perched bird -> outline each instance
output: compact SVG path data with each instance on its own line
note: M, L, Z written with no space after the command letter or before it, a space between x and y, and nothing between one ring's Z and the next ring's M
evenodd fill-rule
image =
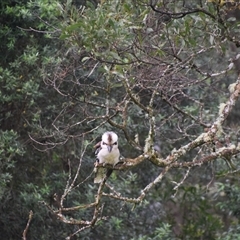
M116 133L109 131L110 132L105 132L102 136L102 141L95 145L96 150L95 152L97 156L97 163L104 164L102 165L109 164L110 164L114 166L119 162L120 154L118 147L118 137ZM113 170L111 169L107 169L103 167L95 167L95 170L96 174L94 179L94 183L98 183L102 182L105 177L109 177L111 174Z

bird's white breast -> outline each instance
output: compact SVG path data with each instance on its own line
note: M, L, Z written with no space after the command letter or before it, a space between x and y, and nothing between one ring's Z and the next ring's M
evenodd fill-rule
M114 165L118 163L120 155L119 150L118 148L114 148L110 153L107 148L102 148L97 155L97 157L99 161L99 163L104 163Z

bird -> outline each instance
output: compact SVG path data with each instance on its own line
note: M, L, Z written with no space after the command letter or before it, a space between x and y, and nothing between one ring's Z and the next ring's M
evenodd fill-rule
M111 174L113 170L111 169L107 169L103 167L96 167L98 163L103 165L108 164L115 166L119 161L120 156L120 152L118 148L118 137L116 133L111 131L106 131L102 136L102 140L98 143L95 146L95 153L97 157L96 165L95 166L95 170L94 168L95 174L94 183L100 183L104 180L105 176L107 179Z

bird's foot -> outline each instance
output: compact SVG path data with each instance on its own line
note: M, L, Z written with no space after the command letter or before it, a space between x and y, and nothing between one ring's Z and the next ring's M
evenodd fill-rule
M95 163L94 164L95 167L99 165L99 159L96 159Z

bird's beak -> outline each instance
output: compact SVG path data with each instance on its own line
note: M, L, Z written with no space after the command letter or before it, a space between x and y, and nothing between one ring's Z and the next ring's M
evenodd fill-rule
M107 148L109 152L111 152L113 147L112 145L108 145Z

